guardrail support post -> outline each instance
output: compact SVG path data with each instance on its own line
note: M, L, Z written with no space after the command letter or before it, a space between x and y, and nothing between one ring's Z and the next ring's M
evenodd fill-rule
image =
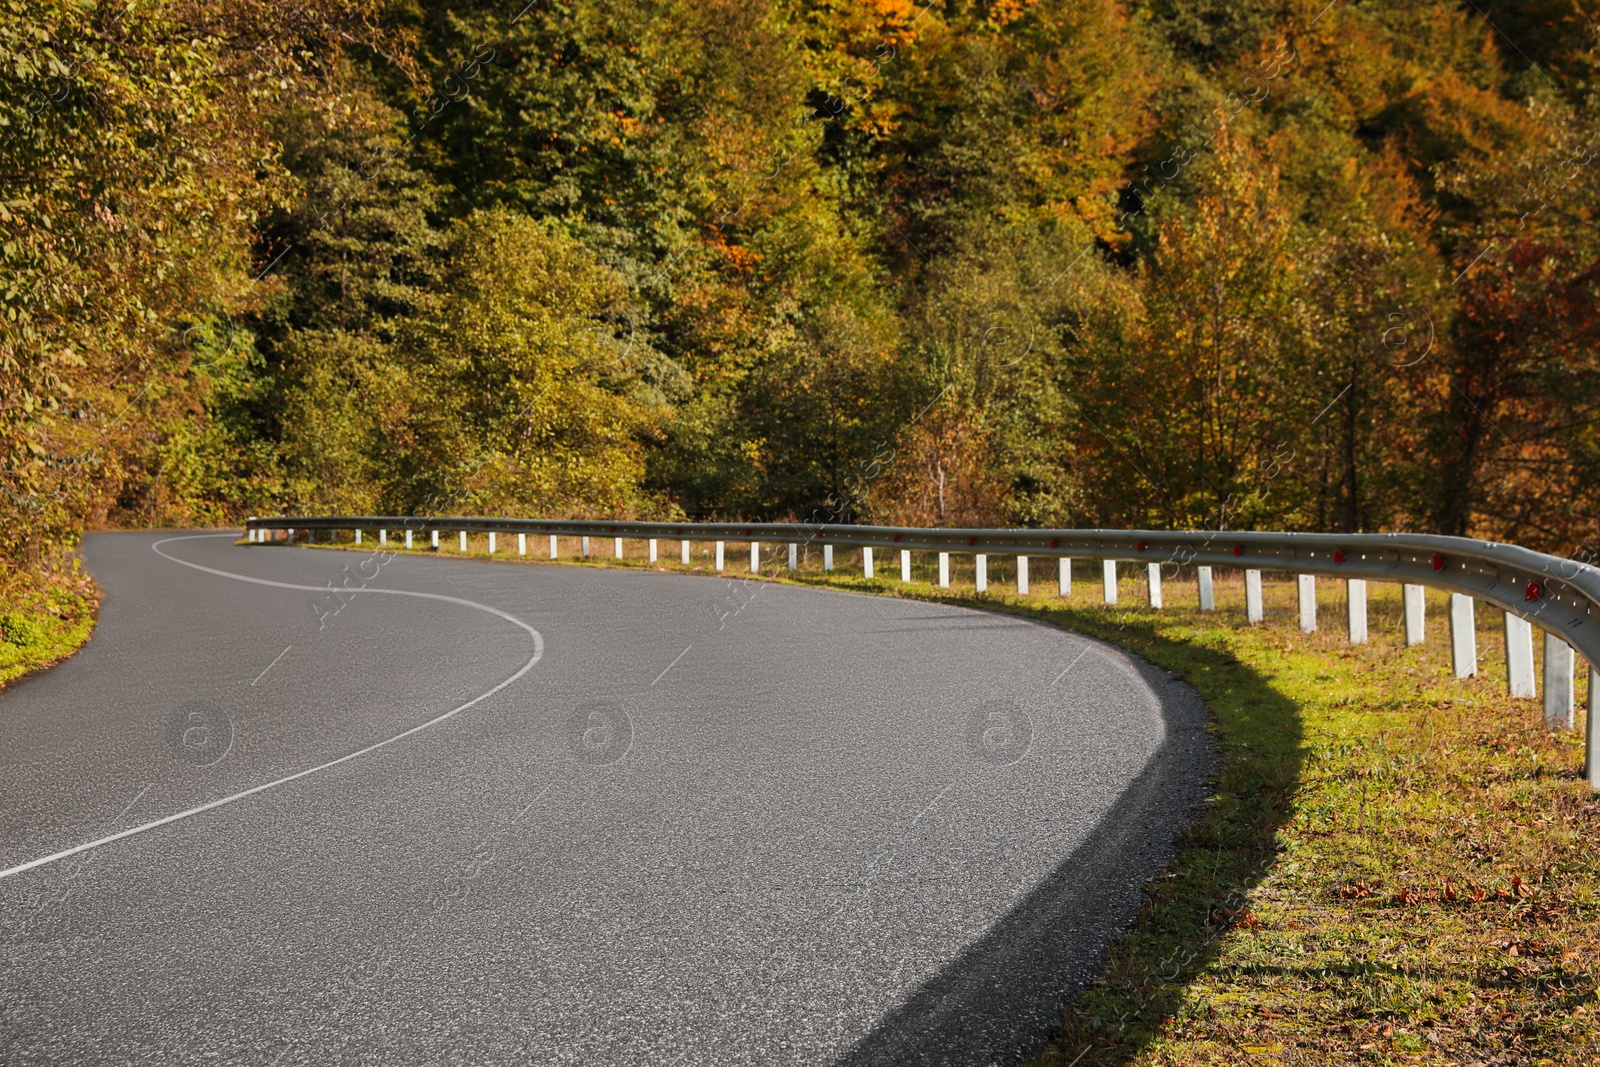
M760 569L760 549L759 542L753 541L750 544L750 569L752 573L758 573Z
M1450 613L1450 624L1453 670L1457 678L1464 678L1476 675L1478 670L1475 625L1475 600L1470 595L1452 593Z
M355 543L359 545L363 543L363 531L358 528L355 532Z
M912 581L911 551L903 548L900 552L900 560L901 582L908 584Z
M519 556L526 556L527 552L526 539L526 533L518 533L518 552Z
M691 542L684 539L681 543L681 563L684 565L689 565L691 561Z
M1250 624L1257 624L1264 621L1264 614L1261 571L1254 569L1246 569L1245 576L1247 620Z
M1117 564L1115 560L1103 560L1103 599L1106 604L1113 605L1118 602L1117 579Z
M405 546L409 551L413 546L413 532L409 529L405 531Z
M655 563L658 561L658 539L653 538L648 540L648 562Z
M833 547L830 543L823 546L824 566L825 573L833 571Z
M1198 566L1197 571L1197 579L1199 599L1199 609L1203 612L1213 612L1215 608L1215 598L1213 572L1211 566Z
M1315 588L1315 575L1297 575L1299 627L1303 633L1314 633L1317 628L1317 608Z
M558 539L557 535L551 533L549 540L550 557L553 561L559 558Z
M1405 643L1407 647L1423 644L1425 637L1425 604L1424 587L1420 585L1403 584L1403 591Z
M614 558L620 559L624 558L623 545L623 540L620 536L614 539Z
M1353 645L1363 644L1368 641L1368 617L1367 582L1363 579L1346 579L1347 617L1347 631L1349 643Z
M719 572L723 571L725 563L725 542L719 540L715 542L715 570Z
M435 529L431 531L431 545L433 549L437 550L439 546L439 531Z
M387 531L384 529L379 529L379 541L380 545L387 545ZM291 529L290 534L290 538L292 541L293 533Z
M948 552L939 552L939 586L942 588L948 588L950 584L950 577L949 564L950 556Z
M983 594L987 588L987 554L976 554L975 559L976 575L975 579L976 591Z
M459 532L459 547L461 552L464 553L468 551L468 535L467 531L463 530Z
M1591 664L1588 674L1588 690L1586 708L1585 776L1591 789L1600 790L1600 744L1597 744L1597 732L1600 732L1600 671Z
M1575 659L1572 647L1552 633L1544 632L1544 717L1547 728L1572 729L1575 725L1573 712Z
M1531 624L1507 611L1504 615L1508 693L1513 698L1535 699L1536 695Z
M497 538L495 532L488 532L488 553L492 555L496 552Z
M1147 587L1149 606L1154 609L1159 609L1163 608L1161 563L1147 563Z
M1019 595L1029 595L1029 579L1028 556L1017 556L1017 591Z
M874 577L873 549L870 545L863 548L863 564L864 576L869 579Z
M1059 595L1064 598L1070 596L1072 588L1072 562L1070 557L1060 557L1058 564L1058 581Z
M792 572L798 569L798 544L794 542L788 542L788 549L787 570Z

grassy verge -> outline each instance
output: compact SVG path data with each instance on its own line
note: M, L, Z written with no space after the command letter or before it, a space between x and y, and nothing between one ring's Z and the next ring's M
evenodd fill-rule
M0 688L29 672L50 666L72 654L87 641L94 625L98 602L92 583L81 573L55 576L43 589L25 592L9 597L0 616Z
M1403 647L1399 586L1371 585L1371 642L1349 647L1340 585L1323 581L1321 631L1302 635L1295 624L1293 583L1268 580L1266 623L1244 624L1239 576L1218 574L1218 613L1201 615L1194 607L1142 608L1143 582L1123 578L1120 609L1100 605L1098 572L1070 598L994 594L1013 579L1010 560L991 560L991 593L977 597L967 559L949 591L934 587L931 561L920 560L913 584L859 577L858 554L840 552L833 574L819 574L815 552L791 581L981 606L1040 618L1111 641L1186 678L1205 697L1222 760L1213 795L1184 836L1166 874L1148 887L1138 920L1116 945L1103 975L1064 1011L1060 1033L1039 1067L1271 1063L1594 1064L1600 1061L1600 799L1581 782L1582 736L1544 728L1540 704L1507 699L1498 612L1479 607L1480 676L1459 682L1450 671L1443 596L1429 593L1429 643ZM708 571L708 560L660 563L656 569ZM1167 603L1193 600L1193 586L1172 583ZM746 558L729 551L729 572L744 572Z

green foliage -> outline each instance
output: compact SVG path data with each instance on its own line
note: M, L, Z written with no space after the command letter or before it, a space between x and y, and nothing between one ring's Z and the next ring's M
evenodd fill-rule
M648 505L638 488L643 472L642 447L665 411L640 372L649 348L630 331L623 280L575 240L520 214L500 210L464 219L452 232L444 297L434 309L407 322L397 346L397 418L391 429L393 458L384 500L400 511L430 513L579 513L590 515L630 514Z
M278 510L490 510L768 517L790 514L930 523L1438 528L1561 547L1598 544L1593 248L1595 76L1583 5L1554 2L1480 12L1458 5L1007 0L922 7L902 0L496 4L177 1L136 5L0 0L0 453L0 590L35 585L91 522L212 523Z

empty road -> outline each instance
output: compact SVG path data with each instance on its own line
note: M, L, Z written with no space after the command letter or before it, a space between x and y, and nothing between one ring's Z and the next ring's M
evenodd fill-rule
M83 557L106 593L98 630L81 654L0 694L0 1063L101 1064L1012 1064L1043 1045L1061 1000L1097 970L1196 801L1211 760L1198 699L1188 687L1108 646L1024 620L923 603L675 574L234 545L234 535L157 533L91 535Z

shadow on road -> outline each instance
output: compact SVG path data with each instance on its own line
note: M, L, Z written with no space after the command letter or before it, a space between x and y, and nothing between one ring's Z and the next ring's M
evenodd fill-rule
M1197 693L1163 670L1146 666L1143 671L1156 692L1181 690L1181 696L1163 701L1168 738L1087 841L1002 920L836 1062L836 1067L918 1064L1008 1065L1027 1062L1049 1051L1042 1063L1123 1064L1143 1049L1160 1019L1177 1009L1185 982L1214 956L1221 936L1241 914L1244 894L1262 878L1273 859L1276 829L1286 820L1302 763L1299 709L1256 672L1223 650L1160 637L1148 622L1115 627L1093 609L1042 612L1015 611L1105 639L1184 676L1226 679L1226 700L1213 699L1212 718L1227 717L1224 749L1244 740L1250 757L1215 765ZM1186 823L1203 793L1202 775L1213 769L1212 798L1191 825Z

